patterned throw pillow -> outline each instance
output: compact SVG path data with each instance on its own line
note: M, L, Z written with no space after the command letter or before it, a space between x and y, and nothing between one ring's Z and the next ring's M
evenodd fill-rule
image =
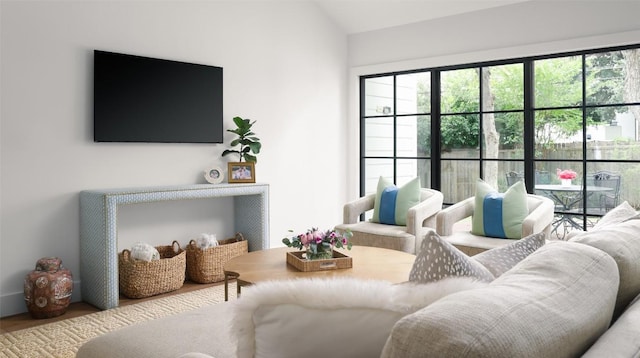
M374 207L374 213L371 221L384 224L406 226L406 214L410 208L420 203L420 181L418 177L413 179L398 189L392 182L380 176L378 183Z
M606 226L611 225L618 224L633 218L637 216L636 210L626 201L625 201L616 207L611 210L602 217L593 227L591 231L600 229Z
M472 216L472 228L471 233L475 235L500 238L519 239L522 237L522 223L529 213L528 210L526 189L523 182L519 181L514 184L503 194L498 192L488 184L481 179L478 179L476 187L475 203L474 212Z
M638 215L635 209L626 201L625 201L616 207L611 210L602 217L589 231L591 232L599 230L606 227L610 225L615 225L633 219ZM569 241L585 233L584 231L578 230L572 230L565 236L565 240Z
M416 257L414 264L410 272L409 282L427 283L441 280L448 277L470 277L478 279L480 281L492 281L494 278L490 271L481 264L466 255L451 244L441 238L434 231L430 231L422 242L420 251Z
M497 278L520 262L529 255L545 244L545 235L542 231L541 233L533 234L522 239L505 246L492 249L473 256L473 259L480 263L491 272L493 276Z

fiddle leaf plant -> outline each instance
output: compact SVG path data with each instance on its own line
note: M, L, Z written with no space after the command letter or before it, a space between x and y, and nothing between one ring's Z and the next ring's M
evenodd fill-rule
M250 119L244 119L240 117L234 117L233 120L236 126L236 129L229 129L226 131L236 134L237 138L231 141L230 146L235 147L240 146L240 149L228 149L223 151L222 156L234 153L239 155L240 161L252 162L257 163L257 159L256 155L260 153L261 145L260 140L251 129L255 121L252 122Z

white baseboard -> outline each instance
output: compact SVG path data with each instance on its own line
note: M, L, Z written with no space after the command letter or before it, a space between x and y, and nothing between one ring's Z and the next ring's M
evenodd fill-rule
M0 296L0 318L28 312L24 299L24 292L16 292ZM78 302L82 301L81 294L81 290L80 281L74 281L72 296L72 302Z

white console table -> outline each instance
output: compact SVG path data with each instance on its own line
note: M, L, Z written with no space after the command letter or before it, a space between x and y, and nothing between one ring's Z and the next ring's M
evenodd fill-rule
M117 235L117 210L119 205L179 200L233 197L234 204L235 232L241 232L248 241L250 252L269 248L269 184L199 184L197 185L101 190L89 190L80 192L80 271L82 300L99 308L106 309L117 307L119 302Z

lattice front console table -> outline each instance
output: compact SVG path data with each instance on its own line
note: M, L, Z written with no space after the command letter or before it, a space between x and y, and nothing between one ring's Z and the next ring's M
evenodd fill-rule
M82 300L99 308L106 309L117 307L119 302L117 237L117 208L121 205L167 201L229 197L233 197L235 223L234 228L235 232L241 232L248 241L250 251L262 250L269 247L269 184L199 184L197 185L143 188L81 191L80 196L80 269Z

